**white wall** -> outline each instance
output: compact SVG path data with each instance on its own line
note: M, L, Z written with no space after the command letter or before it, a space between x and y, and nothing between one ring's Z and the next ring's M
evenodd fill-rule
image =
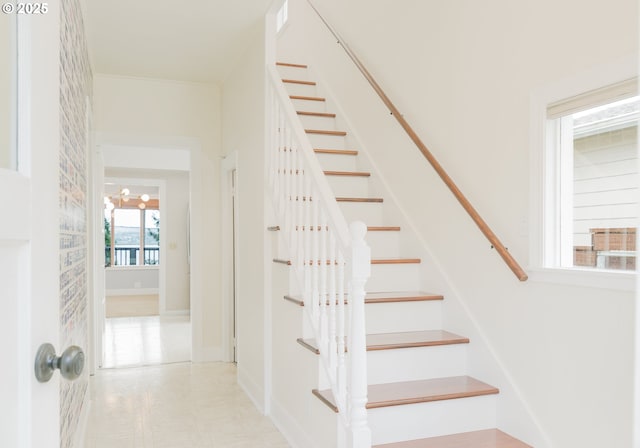
M221 359L221 345L220 259L210 254L219 254L219 183L218 179L221 136L220 108L221 104L220 90L217 85L146 79L119 77L97 74L94 78L95 126L98 141L106 145L131 146L166 149L191 149L190 198L192 216L191 227L194 235L200 235L198 240L192 242L191 279L193 339L193 359L199 361Z
M237 170L237 203L239 218L237 259L238 343L238 369L239 381L259 407L264 410L265 375L264 362L264 324L265 302L264 245L266 226L264 219L264 48L261 24L256 29L252 45L242 56L223 85L222 95L223 115L223 153L228 154L236 151L238 155Z
M637 53L637 3L630 0L586 4L576 0L546 0L530 3L504 1L439 3L411 1L400 6L389 2L357 0L352 2L326 1L321 7L457 183L518 260L526 264L529 248L530 96L547 85L588 70L629 58ZM290 26L284 32L296 36L283 44L281 58L293 62L310 62L339 101L369 154L419 232L455 291L470 312L555 447L631 446L632 426L633 348L633 292L555 284L545 281L518 282L497 255L396 124L339 50L333 38L320 39L313 21L295 28L296 1L292 3ZM501 410L498 421L508 424L509 416Z

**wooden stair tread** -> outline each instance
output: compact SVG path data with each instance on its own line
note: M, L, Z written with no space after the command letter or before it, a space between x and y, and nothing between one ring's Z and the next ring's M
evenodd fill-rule
M305 85L314 86L318 85L317 84L317 83L313 81L300 80L290 79L282 79L283 84L284 83Z
M308 66L304 64L289 63L283 62L276 62L277 67L278 66L282 66L300 68L308 68Z
M366 338L367 351L388 350L406 348L427 347L469 343L469 339L443 330L425 330L421 331L399 332L390 333L368 334ZM297 342L313 352L319 354L318 346L315 339L308 339L298 338Z
M343 176L364 177L370 177L372 173L368 172L352 171L336 171L326 170L328 171L324 171L324 174L328 176Z
M381 203L383 202L383 198L367 198L345 197L338 197L337 196L336 201L341 202L355 202L376 203Z
M385 303L402 302L425 301L443 300L445 298L441 295L416 291L400 291L398 292L368 292L365 297L365 303Z
M372 448L532 448L531 446L497 429L482 430L423 439L406 441L380 445L376 445Z
M335 149L315 148L314 151L315 153L324 154L348 155L353 156L357 156L359 151L355 150Z
M494 387L468 376L450 377L372 385L368 385L368 398L367 409L371 409L383 407L465 398L496 394L500 391ZM331 390L320 390L314 389L313 393L337 413L337 408Z
M302 111L297 111L297 115L310 116L322 117L331 118L335 118L337 114L333 113L322 112Z
M322 102L326 101L326 99L322 97L307 96L299 95L289 95L290 99L297 100L301 100L318 101Z
M371 265L390 264L417 264L421 263L421 259L417 258L389 258L385 259L371 259ZM291 265L291 260L275 258L272 261L277 263ZM329 261L326 263L329 264Z
M385 259L371 259L371 264L379 265L382 264L417 264L421 263L421 258L387 258Z
M366 230L370 232L373 231L400 231L402 227L398 226L368 226Z
M407 302L443 300L445 298L441 295L414 291L402 291L400 292L379 292L367 293L365 297L365 304L396 303ZM300 306L304 306L303 298L287 295L283 298Z
M346 136L348 132L344 131L330 130L308 129L305 129L305 132L308 134L328 135L333 136Z

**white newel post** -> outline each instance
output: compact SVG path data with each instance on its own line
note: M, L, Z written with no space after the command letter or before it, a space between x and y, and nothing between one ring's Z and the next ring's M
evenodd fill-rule
M350 224L350 231L352 243L352 258L351 287L349 300L351 305L351 341L349 350L350 364L350 414L351 448L371 448L371 432L368 426L366 405L367 401L367 376L365 318L364 302L365 296L364 286L371 274L371 255L369 247L364 240L367 230L366 225L358 220Z

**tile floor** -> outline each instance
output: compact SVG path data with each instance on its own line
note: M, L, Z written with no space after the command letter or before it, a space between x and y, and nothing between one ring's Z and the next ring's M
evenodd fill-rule
M105 348L103 364L104 368L139 366L166 363L182 362L191 360L191 326L189 316L149 316L147 317L119 317L106 319L105 338Z
M85 441L85 448L128 448L132 447L157 448L285 448L289 446L268 418L260 414L236 382L236 365L228 363L209 363L201 364L179 363L174 364L122 369L100 370L90 381L92 404Z

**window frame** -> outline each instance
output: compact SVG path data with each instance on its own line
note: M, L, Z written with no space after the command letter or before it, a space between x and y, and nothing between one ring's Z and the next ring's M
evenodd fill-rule
M530 160L531 164L530 185L530 246L529 273L532 281L629 291L635 290L636 271L626 271L604 270L576 267L561 267L560 256L567 256L566 252L562 255L556 250L560 245L561 226L568 224L559 215L562 198L558 193L562 177L560 171L568 162L566 153L562 161L560 151L550 149L560 138L560 134L549 127L548 106L635 78L637 84L638 62L634 56L617 62L594 68L588 72L565 78L554 83L550 83L532 92L530 98Z

